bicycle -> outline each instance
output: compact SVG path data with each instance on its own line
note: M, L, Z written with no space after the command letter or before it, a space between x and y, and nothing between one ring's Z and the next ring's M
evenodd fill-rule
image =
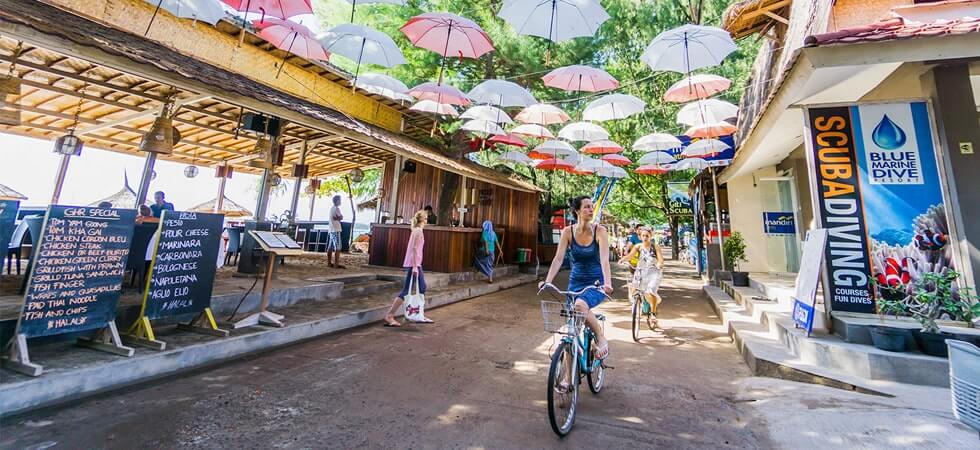
M539 295L548 288L565 297L564 302L541 301L541 305L545 331L563 335L557 349L553 352L549 371L547 400L551 427L558 436L563 437L570 432L574 422L577 409L578 387L583 377L587 379L589 387L593 394L598 394L604 386L606 364L594 355L596 337L589 328L584 326L585 315L574 308L575 299L591 289L602 291L599 286L590 286L576 292L562 291L550 283L546 283L539 291ZM605 316L596 312L596 318L604 328Z

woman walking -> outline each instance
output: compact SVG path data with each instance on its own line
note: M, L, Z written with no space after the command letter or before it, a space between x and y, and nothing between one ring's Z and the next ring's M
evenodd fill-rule
M412 220L411 227L411 233L403 265L407 269L403 288L394 301L384 319L384 327L398 327L402 326L395 318L396 313L403 303L411 288L413 280L417 280L418 294L425 294L426 287L422 265L422 260L424 244L424 236L423 229L428 220L428 214L425 210L416 212ZM423 323L433 323L433 321L426 319Z
M641 242L633 246L629 253L620 260L621 264L628 261L635 270L630 295L631 299L633 294L632 289L638 289L643 294L645 301L649 306L648 326L652 329L657 326L657 307L663 301L657 292L662 279L662 272L664 260L661 250L652 236L652 231L648 228L644 227L639 234Z
M492 222L489 220L483 221L483 229L481 239L481 248L479 248L475 257L475 264L479 271L484 274L489 278L489 283L493 284L493 276L496 251L497 237L494 231Z
M594 211L592 199L586 195L571 199L570 204L576 217L576 224L566 227L562 230L556 254L544 282L539 287L552 282L562 266L566 252L570 252L571 269L568 290L576 291L599 284L605 293L594 290L588 290L575 300L575 309L586 316L585 321L597 338L596 357L600 359L606 359L609 353L608 342L598 321L591 310L606 299L606 294L611 294L613 290L609 259L608 233L604 226L592 223Z

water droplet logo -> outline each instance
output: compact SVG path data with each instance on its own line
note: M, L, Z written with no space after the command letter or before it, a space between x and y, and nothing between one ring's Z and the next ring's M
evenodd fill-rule
M905 132L886 115L886 114L872 132L872 138L874 143L881 148L888 150L893 150L902 147L906 142L907 138Z

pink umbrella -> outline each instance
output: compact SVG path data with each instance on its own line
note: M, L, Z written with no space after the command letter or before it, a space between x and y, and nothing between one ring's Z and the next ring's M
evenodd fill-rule
M451 85L439 84L431 82L427 82L414 87L408 91L408 94L420 100L430 100L442 104L465 106L471 103L466 94Z
M694 126L688 129L684 134L693 138L715 138L730 135L737 131L737 127L726 122L718 122Z
M484 54L494 50L492 40L480 26L471 20L449 13L425 13L409 19L400 29L415 46L433 51L444 57L442 66L440 70L439 83L441 83L446 62L446 58L453 57L477 59Z
M731 80L726 78L711 74L696 74L685 78L675 83L668 89L664 95L664 100L677 103L685 103L696 100L707 98L713 95L724 91L731 86Z
M615 154L623 151L623 147L616 143L610 140L599 140L587 144L581 148L581 152L591 154Z
M282 19L300 15L313 14L311 0L221 0L226 4L232 7L237 11L245 13L242 18L242 30L240 34L240 43L243 42L245 34L245 25L247 21L248 13L262 13L260 20L264 20L267 16Z
M543 77L544 84L547 86L565 90L565 91L596 92L616 89L621 85L615 78L603 70L587 66L577 65L573 65L556 69L552 71Z
M259 31L258 35L278 48L287 52L309 60L320 60L325 61L329 60L329 55L315 38L311 30L299 23L267 16L261 21L252 23ZM277 73L277 78L282 70L288 55L284 57Z
M488 139L487 143L491 144L502 145L507 145L519 147L527 147L527 143L517 135L512 133L509 133L505 135L496 135Z
M624 166L632 164L632 161L624 156L617 154L607 154L603 156L602 155L601 159L615 166Z

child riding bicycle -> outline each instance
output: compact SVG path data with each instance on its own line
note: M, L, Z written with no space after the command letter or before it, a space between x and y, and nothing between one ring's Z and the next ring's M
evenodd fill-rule
M620 265L629 262L633 270L633 279L630 285L630 299L634 294L634 289L638 289L643 295L645 302L649 304L651 328L657 325L657 307L662 300L658 293L659 286L662 279L662 271L664 263L664 259L660 248L652 238L652 231L645 227L640 230L639 235L641 242L633 246L629 253L619 261ZM644 310L648 309L644 304Z

